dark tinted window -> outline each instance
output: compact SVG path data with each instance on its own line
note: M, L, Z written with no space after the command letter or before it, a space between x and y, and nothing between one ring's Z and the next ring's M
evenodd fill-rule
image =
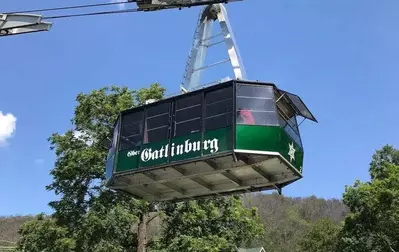
M231 86L217 90L210 91L205 94L206 107L205 108L205 130L215 130L221 128L227 127L232 125L233 121L233 96L232 92L233 92L232 86Z
M232 86L229 86L221 89L210 91L206 93L206 104L214 103L219 101L228 99L233 97L233 91Z
M229 99L214 103L207 106L206 115L207 117L211 117L217 115L231 112L233 111L233 107L232 100L230 97Z
M228 114L224 114L213 117L207 118L205 121L205 130L215 130L221 128L227 127L232 125L233 123L233 114L231 113L226 113Z
M165 140L169 137L170 111L170 104L169 102L163 103L152 106L147 109L146 118L145 130L144 139L144 143L158 142L159 141Z
M169 127L166 126L164 127L152 130L149 130L147 133L148 141L149 143L154 142L162 141L167 139L169 135Z
M169 113L170 105L170 103L160 103L162 104L158 104L154 106L152 106L147 108L147 118L154 116L161 115L159 114Z
M202 109L201 105L199 104L198 106L190 107L186 109L177 110L176 113L176 122L181 122L196 118L201 117Z
M175 136L181 136L201 131L202 104L202 92L194 95L189 95L180 99L176 101L175 122Z
M201 104L202 94L203 93L197 93L199 94L191 95L190 95L183 97L176 101L176 109L178 110L184 108L185 108L196 105Z
M120 150L123 150L135 148L141 145L142 143L142 129L143 111L139 111L137 112L133 112L122 116L122 122L120 140Z
M188 121L181 123L176 124L176 136L180 136L187 135L192 133L199 132L201 128L201 119L199 118L197 119Z
M158 116L152 116L154 117L147 118L147 124L148 130L149 130L165 126L168 126L169 122L169 114L162 114Z
M123 125L122 129L122 133L124 136L128 136L133 135L140 134L142 130L142 122L136 122L131 124L125 125Z

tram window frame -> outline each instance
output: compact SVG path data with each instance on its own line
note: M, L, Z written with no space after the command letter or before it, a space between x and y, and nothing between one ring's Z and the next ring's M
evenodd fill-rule
M272 126L279 126L277 111L275 101L274 90L274 86L270 85L248 84L236 84L236 125L249 125ZM249 112L248 114L252 117L251 122L241 119L241 111Z
M170 139L171 112L172 112L171 106L172 102L170 101L166 101L159 103L155 104L151 104L150 106L145 109L145 113L143 133L143 143L145 144L158 142ZM159 120L164 120L164 122L160 124L153 128L148 128L150 119L151 121ZM157 136L152 139L151 135L155 137L155 133L161 132L162 130L166 132L166 134L162 133L161 137Z
M295 110L290 104L285 95L277 92L275 93L277 98L276 106L279 118L279 123L280 127L284 129L284 130L298 145L302 147L302 141L297 120L297 114Z
M173 137L179 137L195 133L198 133L202 131L202 125L201 125L203 113L203 92L198 92L193 94L177 98L174 102L174 108L173 133Z
M121 118L118 118L116 123L115 124L114 128L112 132L112 138L111 143L107 156L107 160L109 159L117 152L118 148L118 139L120 131Z
M137 111L128 112L122 115L121 119L121 123L119 137L119 149L120 151L138 148L142 145L143 141L143 124L144 110L139 110ZM136 132L129 130L130 134L125 129L133 125L138 125L138 132ZM128 135L124 134L128 133Z
M204 96L204 125L204 131L208 131L215 130L232 126L234 122L233 120L234 102L234 97L233 90L234 86L232 84L225 87L207 91L205 91ZM222 110L218 113L215 113L215 110L211 107L216 107Z

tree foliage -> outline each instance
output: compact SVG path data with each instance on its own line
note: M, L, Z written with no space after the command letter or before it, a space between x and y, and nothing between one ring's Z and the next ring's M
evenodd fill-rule
M329 219L323 218L316 221L312 226L309 232L301 239L300 244L301 251L312 252L331 252L336 251L337 247L337 243L338 241L337 236L340 230L340 226L335 223Z
M388 252L399 251L399 157L399 151L390 146L385 146L376 152L370 165L371 182L363 183L357 180L354 185L346 188L343 199L345 204L350 208L350 213L347 217L342 231L339 250L344 252L348 251L363 251Z
M162 239L160 241L160 247L172 251L178 244L182 245L191 243L200 245L205 241L215 241L215 236L222 240L219 241L221 246L223 245L223 249L229 249L230 245L236 248L250 244L251 242L260 238L263 233L263 226L255 208L251 209L245 208L240 198L232 196L230 197L224 197L209 199L203 199L167 205L164 210L166 217L164 221L164 227ZM205 249L202 245L199 249ZM226 241L229 246L225 247ZM204 250L193 250L196 251L206 251Z
M343 228L337 231L337 226L326 221L314 225L310 232L306 235L301 243L303 251L322 251L357 252L371 251L376 252L392 252L399 251L399 151L391 146L387 145L381 149L376 151L372 158L369 169L371 180L367 182L356 181L353 186L347 186L343 195L343 202L349 207L350 213L345 217Z
M173 252L180 251L201 252L236 252L237 248L233 243L229 242L226 238L215 235L205 236L199 237L195 237L187 235L181 235L174 238L170 241L166 247L158 249L153 250L150 252Z
M55 150L56 160L54 167L50 173L53 178L52 183L46 187L61 198L48 204L55 210L51 219L38 219L23 226L21 230L22 239L19 246L21 250L27 246L31 246L30 252L42 251L39 245L34 244L44 238L43 234L47 228L60 228L59 234L68 238L74 246L72 251L132 251L137 246L136 233L133 227L137 221L137 217L146 202L133 199L125 194L111 191L104 187L104 168L107 151L97 143L109 136L112 131L113 124L117 117L119 112L144 103L146 99L151 98L151 92L156 99L163 95L165 90L160 85L155 83L148 88L135 91L122 87L107 87L95 90L88 94L78 94L77 99L77 104L72 122L74 127L63 134L55 133L49 138L51 149ZM58 242L58 236L53 236L55 241ZM27 237L36 237L36 239L27 239Z
M68 228L58 225L52 218L48 218L42 214L38 216L36 221L30 221L24 225L24 227L21 232L22 238L19 242L19 249L23 251L32 251L55 252L68 252L73 251L76 247L76 243L74 239L68 236Z

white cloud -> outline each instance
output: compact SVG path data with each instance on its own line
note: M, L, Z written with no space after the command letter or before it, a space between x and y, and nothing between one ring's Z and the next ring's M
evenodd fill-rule
M122 4L124 3L120 4L117 5L120 10L122 10L126 8L126 4ZM111 0L110 3L116 3L121 2L121 0Z
M8 142L6 141L13 136L16 130L16 122L17 118L12 114L11 113L5 114L4 115L2 111L0 111L0 146L4 145Z

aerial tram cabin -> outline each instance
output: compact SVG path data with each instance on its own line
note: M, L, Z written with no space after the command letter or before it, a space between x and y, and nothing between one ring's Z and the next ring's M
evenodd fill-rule
M122 112L115 124L111 148L108 155L106 167L106 183L109 188L124 191L136 197L150 201L180 200L215 195L223 195L277 189L280 193L282 188L302 178L302 168L304 153L297 120L298 116L317 122L315 118L298 96L282 90L270 83L250 82L234 80L158 101Z

